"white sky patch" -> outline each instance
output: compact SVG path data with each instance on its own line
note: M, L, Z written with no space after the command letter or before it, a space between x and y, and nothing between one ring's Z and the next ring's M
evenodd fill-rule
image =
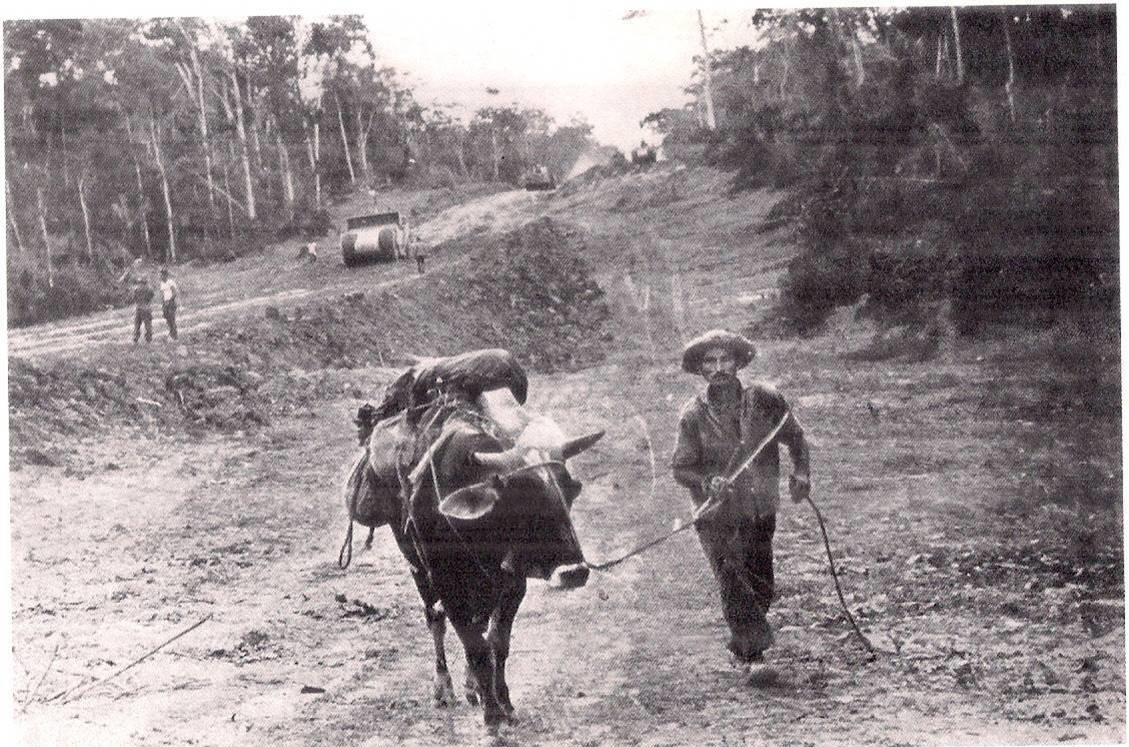
M284 14L311 17L334 13L363 13L380 62L401 71L422 104L457 103L454 113L468 119L478 107L516 103L543 109L560 125L581 114L593 126L596 139L628 151L644 134L638 123L649 113L665 107L680 107L689 99L682 91L695 73L693 57L701 52L696 9L688 0L652 0L643 15L624 21L631 7L580 1L568 5L499 1L488 3L334 1L328 5L296 0L244 0L235 18L230 0L163 0L156 6L136 0L110 0L97 8L70 0L44 0L35 10L45 18L188 16L234 20L246 15ZM702 8L712 49L752 43L756 37L748 22L754 8ZM486 94L487 86L499 89L497 96Z
M542 108L561 125L580 114L593 125L596 138L626 150L636 144L643 133L638 124L648 113L664 107L679 107L689 99L682 91L695 71L693 57L701 51L697 14L690 8L651 10L641 17L623 21L624 8L604 7L451 5L446 7L402 4L365 16L379 59L405 73L423 104L448 103L459 105L455 112L469 118L477 107L515 103ZM703 11L712 48L751 43L756 36L747 23L754 10ZM496 96L487 93L488 86L500 90Z

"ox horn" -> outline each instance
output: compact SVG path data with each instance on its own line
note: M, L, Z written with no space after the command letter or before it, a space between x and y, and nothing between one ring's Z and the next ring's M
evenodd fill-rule
M567 441L562 448L563 457L566 459L570 458L586 450L596 443L605 435L605 431L596 431L596 432Z
M502 472L510 470L521 464L521 456L516 449L512 448L502 452L473 452L471 456L472 461L485 468L497 470Z

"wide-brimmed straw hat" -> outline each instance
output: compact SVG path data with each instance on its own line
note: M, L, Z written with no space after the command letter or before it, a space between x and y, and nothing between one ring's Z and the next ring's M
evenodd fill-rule
M707 350L715 348L723 348L730 352L737 364L738 369L745 367L756 355L756 350L753 344L742 335L727 330L715 329L704 333L690 341L684 348L682 356L682 371L693 374L700 374L702 359Z

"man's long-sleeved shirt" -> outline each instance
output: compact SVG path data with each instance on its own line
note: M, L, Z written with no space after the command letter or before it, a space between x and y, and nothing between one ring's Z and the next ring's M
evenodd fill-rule
M136 310L146 310L150 308L155 293L147 283L139 283L134 286L132 293L132 297Z
M682 409L676 447L671 461L675 479L690 490L694 504L699 505L706 499L705 484L712 476L726 477L746 460L751 452L775 427L788 410L784 397L768 384L754 384L744 388L736 417L717 412L708 402L704 392L691 399ZM789 449L795 472L807 476L809 470L808 451L802 428L794 417L789 417L773 441L733 483L722 515L742 515L756 518L775 514L779 503L779 444L783 442Z

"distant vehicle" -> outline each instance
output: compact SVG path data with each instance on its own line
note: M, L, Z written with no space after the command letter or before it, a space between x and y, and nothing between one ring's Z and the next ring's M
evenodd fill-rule
M369 261L391 261L407 257L410 235L410 229L407 219L398 212L387 212L347 218L345 230L341 236L342 259L345 265L351 267Z
M648 145L645 141L641 141L639 146L632 151L631 156L632 163L639 168L646 168L656 163L657 157L657 152L655 147Z
M556 183L547 167L543 165L535 165L528 170L523 177L522 181L525 189L530 191L551 190L556 188Z

